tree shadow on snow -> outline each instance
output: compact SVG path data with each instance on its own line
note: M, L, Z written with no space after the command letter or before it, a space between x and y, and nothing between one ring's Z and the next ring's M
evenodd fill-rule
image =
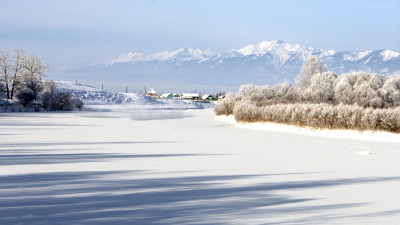
M277 182L242 185L234 185L229 182L254 178L254 175L208 176L173 177L138 179L146 172L140 171L119 171L115 172L84 172L52 173L17 175L0 177L0 224L117 224L220 224L233 223L235 218L280 218L282 223L307 223L303 221L285 221L285 215L293 213L306 215L310 212L322 212L339 209L339 211L363 205L359 203L322 205L312 204L313 199L306 199L278 193L287 190L322 188L344 185L400 180L400 177L321 180L314 180L298 182ZM310 202L306 207L298 203ZM339 215L333 214L330 219Z
M49 142L23 143L14 143L0 144L0 148L19 147L39 147L60 146L67 146L94 145L112 145L139 144L158 144L175 143L177 142L172 141L107 141L101 142L97 141L93 142L89 142L85 141L87 142Z
M114 160L115 159L150 158L171 157L194 156L207 156L207 154L121 154L99 153L80 153L78 154L24 154L4 155L0 155L0 165L17 165L40 164L46 164L69 163L94 162Z

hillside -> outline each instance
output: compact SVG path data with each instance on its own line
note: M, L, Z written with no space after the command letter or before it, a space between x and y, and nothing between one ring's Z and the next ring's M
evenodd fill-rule
M77 84L67 81L56 81L57 89L61 91L67 91L84 102L84 109L88 110L103 111L127 111L132 110L155 109L201 109L214 107L214 103L207 103L191 101L175 100L168 100L154 99L150 97L136 94L137 93L123 93L106 91L95 88L88 85L81 84Z

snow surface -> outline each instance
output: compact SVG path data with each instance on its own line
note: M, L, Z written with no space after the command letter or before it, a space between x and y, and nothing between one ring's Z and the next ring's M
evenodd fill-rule
M400 220L400 144L385 140L363 140L352 138L313 136L281 131L246 129L237 126L231 118L216 119L212 110L148 110L129 112L27 113L0 114L0 224L397 224Z
M280 132L311 136L318 137L322 137L339 139L362 140L360 141L391 142L400 143L400 134L390 133L391 132L369 131L364 131L362 132L354 130L339 130L319 129L315 129L308 127L301 127L283 124L271 123L266 122L250 123L238 123L235 119L233 115L228 116L219 116L215 119L222 121L227 122L237 127L244 128L259 130L276 132Z

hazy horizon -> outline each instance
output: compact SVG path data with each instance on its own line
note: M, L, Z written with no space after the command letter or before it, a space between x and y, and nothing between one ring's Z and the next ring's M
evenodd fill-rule
M311 0L297 1L293 0L277 1L223 1L186 1L180 0L158 1L128 1L62 0L58 1L44 0L37 1L17 0L15 1L3 1L0 10L0 49L9 50L15 48L22 48L28 53L40 55L49 68L48 78L57 79L62 70L84 64L102 62L131 51L148 54L185 48L211 49L222 52L265 41L279 40L289 43L326 50L333 49L337 51L358 51L385 49L400 51L400 2L394 0L376 1L323 1ZM70 77L70 81L75 81L77 77Z

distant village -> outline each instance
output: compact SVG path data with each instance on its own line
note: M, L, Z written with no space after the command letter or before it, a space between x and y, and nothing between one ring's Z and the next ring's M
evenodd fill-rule
M205 94L201 96L197 93L180 93L182 94L174 93L164 93L160 95L153 89L151 87L150 90L146 92L146 96L159 99L171 99L190 100L197 100L210 101L214 101L219 99L223 99L225 96L225 92L221 92L214 95Z

